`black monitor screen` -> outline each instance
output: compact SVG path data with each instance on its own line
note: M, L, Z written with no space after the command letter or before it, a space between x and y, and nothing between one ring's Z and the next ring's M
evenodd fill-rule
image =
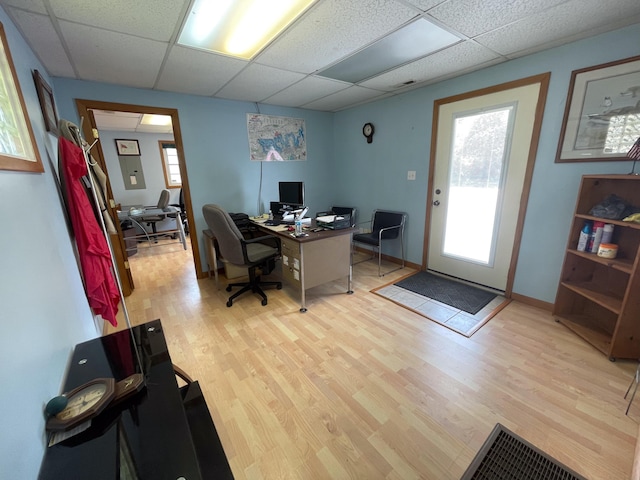
M279 202L284 204L295 205L304 205L304 182L279 182Z

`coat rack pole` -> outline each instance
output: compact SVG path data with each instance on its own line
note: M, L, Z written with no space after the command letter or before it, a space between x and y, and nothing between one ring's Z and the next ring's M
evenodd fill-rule
M106 239L109 250L113 275L115 276L116 282L120 296L120 301L127 328L131 330L132 326L124 298L120 276L118 272L117 266L109 234L103 217L100 211L100 203L97 197L97 186L91 170L91 164L89 152L97 142L95 141L85 149L84 144L87 143L82 136L82 124L84 118L83 116L77 134L80 141L80 147L82 150L89 180L91 184L91 188L94 205L97 211L102 231ZM136 347L135 351L140 371L144 373L142 362L138 351Z

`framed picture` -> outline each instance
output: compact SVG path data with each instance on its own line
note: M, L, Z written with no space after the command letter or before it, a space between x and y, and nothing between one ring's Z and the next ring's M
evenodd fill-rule
M34 70L33 75L39 100L45 123L46 130L56 135L58 134L58 119L55 107L55 103L52 90L40 73L36 70Z
M140 156L140 151L138 141L133 139L115 139L117 150L117 154L121 156Z
M573 71L571 78L556 158L555 162L615 161L628 160L626 153L640 136L640 56Z
M0 35L1 39L0 52L0 169L31 172L43 172L44 168L38 151L36 147L35 139L26 108L9 49L3 25L0 22Z

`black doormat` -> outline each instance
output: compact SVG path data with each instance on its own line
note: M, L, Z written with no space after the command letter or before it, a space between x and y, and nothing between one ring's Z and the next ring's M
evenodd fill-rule
M463 283L435 275L428 272L420 271L394 284L399 287L440 302L474 315L478 312L498 295Z
M498 423L495 427L460 480L587 480L551 457Z

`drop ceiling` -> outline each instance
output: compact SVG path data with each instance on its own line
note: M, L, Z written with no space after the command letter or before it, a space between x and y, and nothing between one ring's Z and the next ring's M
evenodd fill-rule
M52 77L70 78L226 99L334 112L427 85L542 50L640 22L640 1L633 0L317 0L312 7L250 61L242 60L178 45L176 41L190 6L190 0L104 0L100 2L81 0L0 0L1 4ZM336 80L323 75L338 69L341 61L363 54L366 47L382 47L386 37L418 20L431 22L454 36L455 42L426 55L379 72L368 72L366 77L357 81Z

